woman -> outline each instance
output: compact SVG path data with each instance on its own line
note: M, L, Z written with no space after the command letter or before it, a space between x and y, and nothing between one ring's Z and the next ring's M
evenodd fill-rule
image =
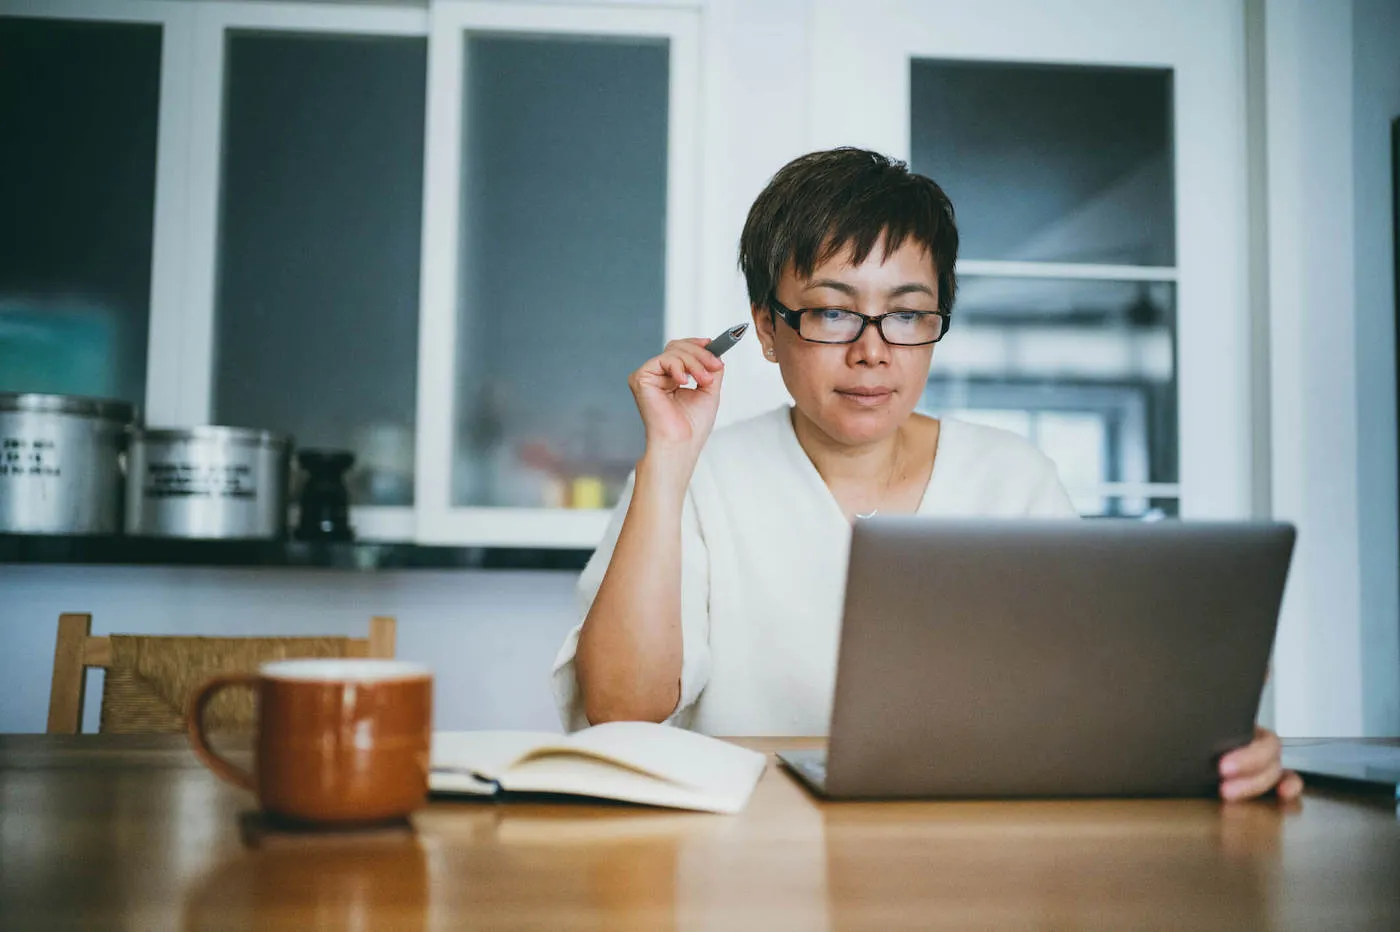
M958 237L952 205L936 183L877 153L839 148L802 157L785 166L753 203L739 250L756 332L765 358L777 365L795 404L713 433L725 366L697 339L674 341L635 372L629 382L645 427L646 448L602 543L579 580L586 620L568 637L555 666L554 685L563 716L571 729L610 720L668 721L713 734L824 735L829 722L850 524L877 513L940 516L1075 516L1052 463L1029 444L1008 432L915 414L936 344L948 328L954 297ZM1281 796L1297 796L1302 781L1280 771L1278 738L1261 730L1254 743L1223 758L1221 794L1231 799L1260 795L1277 785Z

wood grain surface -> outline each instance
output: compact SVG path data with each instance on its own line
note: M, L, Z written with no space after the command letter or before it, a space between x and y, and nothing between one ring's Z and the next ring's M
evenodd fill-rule
M405 839L243 847L238 822L253 800L201 768L178 736L0 736L0 925L7 929L542 929L1181 929L1400 930L1400 825L1393 805L1371 799L1313 792L1286 811L1267 801L1226 806L1210 801L819 803L775 765L768 769L747 811L731 818L583 802L436 801L413 817L417 832ZM761 750L812 745L810 741L749 740Z

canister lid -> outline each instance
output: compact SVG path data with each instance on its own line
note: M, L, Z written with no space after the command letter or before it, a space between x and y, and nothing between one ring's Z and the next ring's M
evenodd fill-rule
M0 393L0 412L24 412L64 414L105 419L129 425L135 420L136 413L134 405L119 400L69 395L30 393Z
M212 425L204 425L185 428L139 428L134 430L132 436L137 440L152 442L175 442L202 441L231 444L259 446L277 449L290 448L293 439L288 435L262 429Z

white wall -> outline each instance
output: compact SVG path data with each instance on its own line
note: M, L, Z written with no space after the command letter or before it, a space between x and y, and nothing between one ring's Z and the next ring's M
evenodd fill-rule
M737 267L738 238L751 203L781 165L808 150L808 78L810 10L815 0L707 0L702 16L702 223L699 297L706 337L750 317L746 288ZM750 335L726 357L725 385L719 420L722 425L770 409L788 398L776 366L763 360L758 341Z
M565 634L576 621L574 591L577 574L570 572L409 571L368 573L316 570L53 566L10 566L0 566L0 732L37 732L45 729L57 618L61 612L91 612L94 633L289 635L343 634L365 636L371 615L394 615L398 620L397 656L429 664L435 671L435 721L440 729L503 728L559 730L549 685L549 669ZM96 731L101 692L100 672L89 673L84 731Z
M1400 536L1397 532L1398 495L1395 333L1396 297L1395 292L1390 125L1400 114L1400 0L1355 0L1353 11L1353 91L1352 106L1355 249L1356 361L1358 440L1357 484L1359 500L1360 601L1362 657L1362 725L1365 735L1400 735L1400 586L1396 579L1400 560Z
M1276 723L1283 735L1399 734L1400 651L1397 647L1396 428L1389 218L1388 126L1399 102L1400 34L1395 0L1319 4L1303 0L1269 0L1265 7L1268 240L1272 406L1272 478L1274 515L1298 523L1300 535L1276 649Z

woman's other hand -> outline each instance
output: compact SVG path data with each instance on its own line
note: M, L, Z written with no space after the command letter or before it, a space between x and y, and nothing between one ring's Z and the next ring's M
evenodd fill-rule
M629 384L644 425L648 454L675 449L697 458L713 426L718 408L724 366L722 361L704 348L709 341L701 337L669 342L661 354L649 360L630 376ZM693 379L694 388L687 387Z
M1303 792L1303 780L1295 773L1283 770L1281 762L1281 743L1276 733L1256 725L1254 741L1223 756L1219 764L1221 798L1228 801L1238 801L1258 797L1276 788L1278 798L1285 802L1297 799Z

